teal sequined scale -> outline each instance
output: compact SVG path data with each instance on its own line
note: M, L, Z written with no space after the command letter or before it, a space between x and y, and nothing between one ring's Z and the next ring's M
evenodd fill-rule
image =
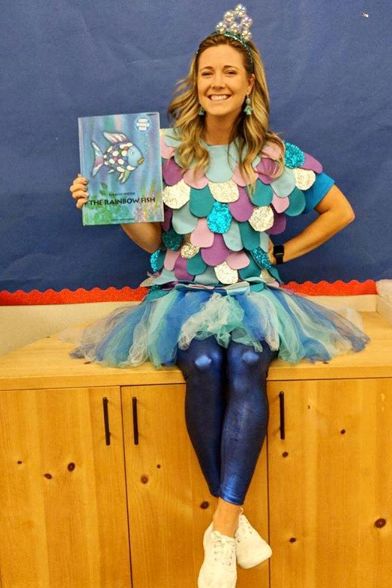
M176 250L177 250L181 247L182 241L182 236L178 234L173 230L175 229L171 229L166 232L164 232L162 236L162 240L167 249Z

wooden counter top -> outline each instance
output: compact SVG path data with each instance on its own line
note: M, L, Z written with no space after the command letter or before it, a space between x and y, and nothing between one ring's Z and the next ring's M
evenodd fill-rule
M0 357L0 390L51 388L111 386L169 383L179 383L184 381L181 373L177 367L154 369L151 364L145 364L136 368L128 368L124 369L105 367L96 364L86 363L84 359L73 359L67 354L75 345L62 342L55 335L40 340ZM362 316L366 333L371 337L371 342L364 351L337 357L327 364L304 362L294 365L278 360L274 361L269 370L269 380L335 379L360 378L383 378L392 377L392 326L376 312L363 312Z

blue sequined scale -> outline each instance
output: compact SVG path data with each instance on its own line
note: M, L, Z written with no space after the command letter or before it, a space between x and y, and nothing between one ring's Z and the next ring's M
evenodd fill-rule
M162 269L164 263L165 251L164 251L160 249L157 250L151 254L150 259L150 263L152 270L154 273Z
M208 227L212 232L221 234L225 233L229 230L232 220L232 216L229 209L228 205L224 203L216 202L215 200L212 210L207 218L207 223Z
M251 251L251 254L253 258L260 267L261 268L266 269L270 269L272 264L271 263L269 259L268 254L259 247L258 247Z
M289 142L285 142L286 151L285 152L285 165L290 168L295 168L300 167L304 164L305 158L304 152L297 146Z

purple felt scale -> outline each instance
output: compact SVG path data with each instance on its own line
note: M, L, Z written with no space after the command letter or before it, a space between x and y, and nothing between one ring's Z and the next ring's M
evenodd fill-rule
M195 278L193 276L187 272L187 259L183 258L179 255L178 257L175 264L174 273L178 280L182 280L191 281Z
M276 162L269 158L262 157L261 160L255 168L259 178L264 184L269 184L275 179L274 174L276 174L278 169L278 165Z
M195 230L193 231L190 239L192 244L196 246L203 247L211 247L214 241L214 234L208 227L207 223L207 219L203 218L198 220L198 223Z
M171 225L171 221L173 213L173 209L170 208L165 205L164 206L164 219L162 223L162 227L163 231L167 232L170 229Z
M163 166L163 178L166 184L170 186L178 183L183 177L183 171L181 167L177 165L173 158L166 160Z
M274 192L273 198L271 203L277 213L281 213L285 211L289 206L290 205L290 201L288 196L282 197L277 196Z
M251 216L254 210L254 206L252 205L250 201L247 193L243 187L239 187L239 197L237 201L229 204L229 209L234 219L241 222L247 221Z
M241 269L242 269L248 266L250 262L248 257L245 252L233 252L235 253L230 253L226 260L226 262L231 268L236 270Z
M273 235L282 233L285 229L286 228L287 216L284 214L279 214L275 213L274 216L274 223L272 227L266 231L268 234L272 234Z
M206 263L211 266L216 266L225 261L228 256L231 252L227 247L225 243L221 234L216 233L214 236L214 241L211 247L201 249L201 256L203 260Z
M180 254L179 251L175 251L168 249L165 256L164 262L164 266L167 270L171 271L174 269L176 261Z
M306 153L304 153L305 159L303 164L300 168L311 170L317 173L322 173L323 169L323 167L321 163L312 156Z
M186 184L191 187L198 189L204 188L208 183L208 179L202 171L196 173L193 167L185 172L183 178Z

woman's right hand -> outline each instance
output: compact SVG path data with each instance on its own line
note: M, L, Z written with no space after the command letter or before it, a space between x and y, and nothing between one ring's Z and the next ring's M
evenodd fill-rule
M87 189L88 184L88 180L84 177L79 174L74 180L70 187L70 191L73 198L76 202L76 207L80 209L82 208L84 204L88 201L89 195Z

